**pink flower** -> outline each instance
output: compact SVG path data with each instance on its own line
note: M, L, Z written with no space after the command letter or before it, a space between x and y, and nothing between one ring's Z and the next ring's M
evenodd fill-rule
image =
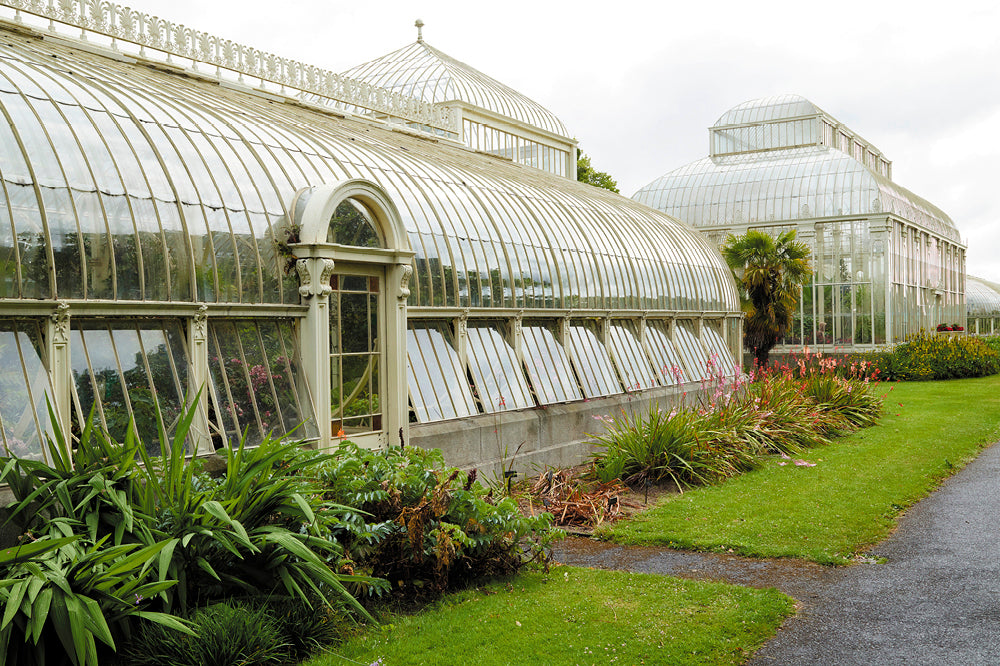
M793 462L796 466L805 467L811 467L816 466L816 463L811 463L801 459L797 459Z

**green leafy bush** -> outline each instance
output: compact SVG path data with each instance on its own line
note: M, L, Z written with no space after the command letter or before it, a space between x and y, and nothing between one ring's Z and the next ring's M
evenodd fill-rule
M1000 372L1000 342L990 342L973 336L942 336L922 332L915 337L891 348L862 353L859 357L877 366L882 380L918 381L987 376Z
M327 499L339 504L357 507L357 511L346 515L335 531L355 569L389 581L394 592L413 598L433 596L478 577L513 573L530 561L546 560L550 540L560 533L552 528L552 515L525 516L511 497L497 499L475 480L475 471L467 473L445 467L440 451L408 447L374 452L344 441L321 468L320 477L327 487Z

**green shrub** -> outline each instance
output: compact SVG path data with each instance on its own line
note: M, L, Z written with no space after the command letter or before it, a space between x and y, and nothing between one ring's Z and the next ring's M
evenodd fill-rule
M876 425L881 412L882 397L877 390L878 383L850 380L834 374L821 375L817 374L804 379L805 393L823 416L817 423L821 426L820 431L826 434L849 432L855 429Z
M389 581L394 592L413 598L433 596L478 577L511 574L530 561L546 559L550 540L560 533L552 528L551 514L526 517L511 497L497 499L475 480L475 471L467 474L444 466L440 451L410 447L371 451L344 441L320 470L320 477L328 489L327 498L335 503L357 507L357 511L348 513L334 530L356 569Z
M285 645L289 661L297 663L318 652L343 640L355 626L347 612L315 601L312 605L307 605L300 599L292 597L279 598L257 598L249 602L266 608L275 622L281 641Z
M644 413L629 414L623 410L619 415L607 420L608 428L605 434L595 438L595 445L604 450L593 455L594 470L599 480L606 483L618 477L634 487L671 481L679 487L710 483L714 480L728 476L729 466L721 456L715 454L707 436L703 436L700 415L694 410L666 412L654 405Z
M918 381L987 376L1000 372L1000 342L990 342L973 336L942 336L922 332L917 336L892 348L863 353L860 357L878 367L880 379L887 380Z
M991 336L987 337L979 338L985 345L991 349L1000 353L1000 336Z

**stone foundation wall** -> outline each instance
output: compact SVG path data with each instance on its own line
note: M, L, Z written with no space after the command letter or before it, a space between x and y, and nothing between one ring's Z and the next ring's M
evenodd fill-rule
M702 388L697 383L679 387L668 387L570 403L566 403L489 415L481 415L432 423L410 425L410 445L441 449L447 464L465 469L477 468L481 474L499 478L507 470L517 471L519 479L538 474L547 466L568 467L584 463L593 449L592 436L604 433L607 427L599 417L646 411L654 403L669 409L685 401L694 400Z

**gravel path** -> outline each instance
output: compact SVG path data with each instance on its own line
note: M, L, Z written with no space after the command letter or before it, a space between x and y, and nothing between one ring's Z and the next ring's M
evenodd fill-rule
M816 664L833 665L931 664L948 665L1000 664L1000 446L993 446L901 517L896 533L869 552L872 556L886 559L885 563L832 568L794 560L754 560L740 557L621 546L577 538L565 540L556 551L556 560L568 564L724 581L757 587L776 587L800 601L800 609L756 655L751 666Z

